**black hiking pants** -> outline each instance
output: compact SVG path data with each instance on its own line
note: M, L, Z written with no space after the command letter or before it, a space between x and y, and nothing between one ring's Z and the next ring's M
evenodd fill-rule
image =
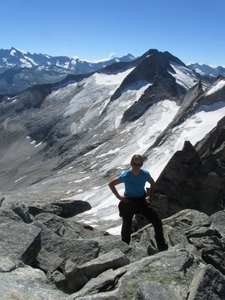
M119 206L120 217L122 217L122 224L121 235L122 241L126 242L129 245L130 241L132 222L133 216L136 214L141 214L153 225L155 233L155 237L157 245L159 251L166 250L167 246L164 239L162 222L161 220L153 208L145 202L145 196L141 198L129 198L129 202L127 203L120 201Z

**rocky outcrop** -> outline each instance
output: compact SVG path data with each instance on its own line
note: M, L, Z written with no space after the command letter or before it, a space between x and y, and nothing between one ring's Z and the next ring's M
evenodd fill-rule
M88 202L80 200L59 200L53 202L49 204L43 203L45 204L35 203L29 205L29 212L33 215L35 216L41 213L52 213L65 218L69 218L83 212L91 209L91 205Z
M87 225L75 222L73 218L64 218L48 212L41 212L35 216L33 223L27 223L14 211L1 208L0 237L1 258L0 263L0 292L4 299L69 299L137 299L166 299L225 299L225 262L224 258L225 244L224 222L225 211L220 211L210 216L197 210L185 209L170 217L163 220L164 232L169 249L163 252L158 252L152 225L148 225L132 234L132 240L129 246L116 237L105 232L97 230Z
M223 117L218 123L216 127L207 134L202 140L197 143L196 148L200 156L205 157L211 156L213 155L217 161L218 160L224 167L225 159L225 153L224 149L225 137L225 117Z
M180 96L185 94L185 89L178 85L176 81L172 75L166 72L162 73L157 79L153 84L149 86L139 100L126 110L121 121L122 123L135 121L143 115L148 109L152 105L163 99L171 99L169 100L179 99Z
M225 169L225 154L224 131L225 118L223 117L217 125L202 141L197 144L196 149L189 141L185 142L182 150L175 153L171 158L156 182L155 196L152 202L152 204L161 215L163 217L168 217L181 210L187 208L195 209L210 215L225 208L225 179L224 175Z

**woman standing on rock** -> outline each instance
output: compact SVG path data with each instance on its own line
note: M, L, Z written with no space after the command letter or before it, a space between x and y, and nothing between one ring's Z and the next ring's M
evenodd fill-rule
M109 182L109 186L114 195L120 200L119 207L120 216L122 217L122 225L121 234L122 240L128 244L130 243L131 229L133 216L136 214L142 214L149 222L153 224L155 232L155 237L157 245L159 251L163 251L168 249L168 247L164 240L162 222L161 220L153 208L151 208L149 204L153 197L154 192L155 182L148 171L141 168L143 164L143 157L140 155L134 155L131 159L131 169L125 171L115 178ZM121 183L124 183L125 187L124 195L120 195L117 190L115 186ZM145 186L147 181L150 185L149 193L146 195Z

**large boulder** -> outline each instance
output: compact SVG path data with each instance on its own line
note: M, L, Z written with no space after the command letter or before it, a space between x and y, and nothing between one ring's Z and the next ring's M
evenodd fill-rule
M86 211L91 209L91 205L88 202L80 200L60 200L49 203L43 203L45 204L35 203L29 205L29 212L33 215L35 216L41 213L53 213L60 216L65 218L69 218Z
M194 147L190 142L186 141L182 150L175 153L170 160L160 175L156 183L155 195L152 204L153 206L163 218L170 216L186 208L198 210L207 214L210 215L222 209L225 205L225 177L223 176L224 168L212 155L201 158L200 156Z
M10 222L0 224L0 252L2 256L8 256L14 259L23 261L24 263L29 265L33 263L41 249L41 230L35 226L26 224L22 222L14 223L10 221Z

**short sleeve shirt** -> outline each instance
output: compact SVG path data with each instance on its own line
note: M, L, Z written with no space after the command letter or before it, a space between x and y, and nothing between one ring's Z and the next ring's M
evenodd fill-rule
M146 194L145 189L145 185L151 178L151 177L150 173L146 170L140 169L140 174L139 176L135 176L133 175L131 170L124 171L124 172L120 174L118 178L119 178L120 182L124 183L125 185L125 194L126 196L135 198L142 197Z

